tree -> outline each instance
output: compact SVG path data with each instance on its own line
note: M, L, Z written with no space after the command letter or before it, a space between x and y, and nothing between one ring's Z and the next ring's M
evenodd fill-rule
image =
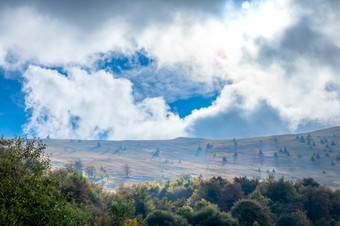
M300 142L305 143L305 139L302 135L300 138Z
M242 191L241 186L239 183L235 183L231 184L232 183L224 185L224 186L221 190L219 197L219 202L217 203L221 210L224 211L229 211L236 201L240 200L244 196L244 192Z
M148 188L144 185L134 185L132 188L132 195L134 200L135 210L135 215L139 215L140 214L144 217L150 213L153 209L154 208L152 204L151 197L148 192Z
M198 156L203 150L200 145L196 150L195 156Z
M169 226L176 225L180 226L184 226L189 225L185 219L169 211L157 210L155 210L148 215L145 220L148 225L159 226L164 226L162 225Z
M260 150L258 154L259 157L262 158L264 157L264 155L261 149Z
M275 225L280 226L299 226L299 225L296 219L292 217L287 215L283 215L282 218L281 216L277 224Z
M297 211L292 213L291 212L291 216L295 219L298 224L298 225L303 226L309 226L310 224L310 223L307 217L306 213L300 210Z
M283 177L278 180L276 180L269 178L267 181L267 186L265 191L263 194L275 202L278 201L285 203L289 202L297 198L297 194L295 189L293 185L290 181L285 181Z
M206 151L208 151L212 149L213 148L213 144L208 143L206 146Z
M124 164L123 169L124 176L128 178L130 173L131 173L131 170L128 164Z
M208 205L195 212L190 223L194 225L201 225L222 226L230 226L237 225L235 221L226 213L223 212L221 213L217 206L212 204L208 204Z
M300 181L298 182L300 183L304 186L306 187L308 186L315 187L319 187L320 185L320 184L316 182L313 178L309 177L311 178L304 178Z
M223 157L222 161L222 165L225 165L227 162L227 158L225 157Z
M133 217L135 210L133 204L128 203L124 203L121 199L117 199L119 200L112 202L111 206L110 207L111 220L113 225L124 225L124 224L128 219Z
M72 203L67 202L58 189L58 182L48 175L50 169L50 163L49 156L45 154L46 145L40 141L23 139L19 138L13 139L8 139L0 138L0 225L50 225L85 224L87 219L84 213Z
M236 148L238 144L235 138L233 140L234 147Z
M261 226L271 225L270 224L269 217L262 207L259 203L253 200L242 200L238 202L237 202L231 210L231 213L233 217L238 219L241 225L250 226L252 226L256 220Z
M335 146L335 142L336 141L332 140L331 145L334 146Z
M284 150L283 152L285 153L288 153L287 147L285 145Z
M75 160L73 164L74 164L75 169L80 173L82 173L82 172L84 165L80 159L76 159L78 160Z
M332 211L332 205L333 207L332 199L335 199L335 197L332 197L332 191L329 189L321 186L317 186L313 187L311 186L307 186L302 192L302 201L307 212L308 217L313 221L315 221L319 220L323 218L331 219ZM339 210L335 212L337 212L339 218Z
M177 215L178 215L186 219L187 219L188 222L191 222L193 216L194 210L189 206L185 206L178 208L177 213Z
M95 174L96 168L92 165L86 165L85 167L85 171L88 176L89 177L93 177Z
M245 196L246 196L254 191L255 189L259 184L259 179L257 178L250 179L245 176L243 177L235 177L234 180L235 183L239 183L241 186L242 191L243 191Z
M158 146L155 152L152 152L152 157L159 157L160 153L160 148L159 150Z

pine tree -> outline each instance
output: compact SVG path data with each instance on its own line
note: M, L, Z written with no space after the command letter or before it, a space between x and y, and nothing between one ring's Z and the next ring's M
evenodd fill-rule
M227 162L227 158L225 157L223 157L222 161L222 165L225 165Z

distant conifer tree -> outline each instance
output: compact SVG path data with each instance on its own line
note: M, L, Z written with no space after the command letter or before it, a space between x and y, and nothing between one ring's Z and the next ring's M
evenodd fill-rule
M234 137L233 142L234 146L236 147L238 145L236 139Z
M197 156L201 153L203 149L202 149L200 145L196 150L195 156Z
M264 157L264 155L261 149L260 150L258 154L258 155L260 158Z
M300 138L300 142L305 143L305 139L304 136L301 136Z
M225 157L223 157L222 161L222 165L225 165L227 162L227 158Z
M335 146L335 142L336 141L332 140L331 145L334 146Z

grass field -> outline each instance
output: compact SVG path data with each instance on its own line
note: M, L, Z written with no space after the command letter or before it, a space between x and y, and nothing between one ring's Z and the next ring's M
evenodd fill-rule
M340 189L340 126L328 129L307 133L291 135L282 135L243 139L213 140L193 138L178 138L171 140L127 141L98 141L76 140L64 140L46 139L42 141L48 145L47 152L52 154L52 167L57 168L64 166L67 162L79 159L86 164L91 164L98 167L103 166L107 169L108 176L99 182L104 184L107 189L114 189L120 182L136 183L148 180L160 182L186 174L205 177L220 176L231 179L236 176L258 177L262 179L267 178L269 173L273 173L277 177L283 176L287 179L296 180L306 177L312 177L320 183ZM127 163L131 170L128 178L123 172L123 167ZM159 155L155 154L158 148ZM225 156L226 161L222 162Z

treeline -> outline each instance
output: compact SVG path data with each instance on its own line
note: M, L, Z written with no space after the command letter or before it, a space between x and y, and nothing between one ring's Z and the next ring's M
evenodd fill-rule
M128 186L121 184L115 192L104 191L102 187L90 182L79 170L78 163L68 164L64 169L51 170L49 157L44 152L46 146L40 142L23 139L6 139L0 138L0 225L252 225L340 225L340 190L333 190L319 184L310 177L296 182L287 181L282 178L276 179L272 176L262 182L255 178L237 177L231 182L220 177L206 179L183 176L174 181L168 181L161 185L156 183L148 182Z

